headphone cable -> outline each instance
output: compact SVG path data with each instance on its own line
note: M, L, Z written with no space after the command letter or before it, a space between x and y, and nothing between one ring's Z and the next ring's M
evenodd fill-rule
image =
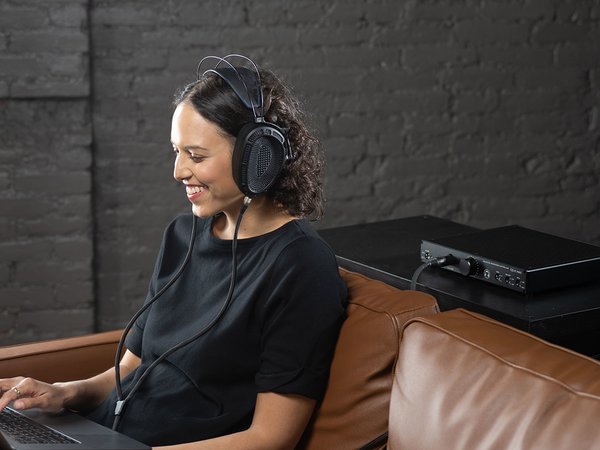
M195 239L197 217L193 216L192 219L192 227L188 249L183 262L174 276L141 308L138 310L126 325L119 341L115 357L115 377L117 398L122 399L122 391L120 375L120 362L125 340L130 330L141 314L149 308L180 276L190 259Z
M236 282L237 272L237 245L239 228L243 217L251 201L250 197L246 196L240 209L236 223L232 243L232 268L229 288L226 299L221 308L211 321L197 333L173 346L167 350L151 363L144 371L129 393L123 398L121 387L120 376L117 380L117 398L112 429L117 430L126 403L130 400L153 369L166 358L176 351L198 339L211 329L221 318L231 303ZM191 253L191 245L185 260L179 271L151 301L154 302L180 275ZM139 315L148 307L146 306L134 316L128 325L130 329ZM123 334L121 341L124 341L124 337L128 330L126 329ZM118 366L119 360L116 361L115 370ZM120 348L117 353L120 354Z

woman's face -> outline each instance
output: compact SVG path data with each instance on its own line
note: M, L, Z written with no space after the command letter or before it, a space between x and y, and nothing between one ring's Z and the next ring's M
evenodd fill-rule
M231 215L237 214L243 197L232 176L232 158L234 139L225 135L217 125L207 120L202 116L188 102L182 102L177 107L172 117L171 140L176 157L174 165L174 178L185 185L187 198L192 204L192 212L198 217L209 217L221 212Z

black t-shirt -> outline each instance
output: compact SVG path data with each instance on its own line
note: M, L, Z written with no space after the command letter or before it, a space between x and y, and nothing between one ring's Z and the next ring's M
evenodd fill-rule
M324 392L337 335L345 314L347 289L339 274L335 256L306 220L294 220L274 231L258 237L239 240L237 246L238 271L233 299L228 309L215 326L200 338L172 354L155 367L126 406L119 425L120 431L150 445L162 445L200 440L244 430L251 424L257 392L271 392L301 395L320 400ZM199 219L187 214L176 218L165 231L149 290L148 299L170 280L180 267L188 250L193 219L197 221L196 237L190 260L181 275L137 321L126 341L127 348L142 359L140 367L122 380L125 396L150 363L170 347L194 335L215 317L225 301L229 287L232 262L231 241L217 239L211 232L213 219ZM102 404L88 416L108 426L112 425L116 396L114 390Z

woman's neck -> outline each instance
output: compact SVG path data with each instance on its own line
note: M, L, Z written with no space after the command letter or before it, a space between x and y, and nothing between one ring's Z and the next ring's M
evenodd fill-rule
M238 238L242 239L259 236L275 230L296 218L291 215L284 209L273 204L270 200L263 196L252 199L249 205L243 216L238 234ZM217 217L213 223L213 234L220 239L233 239L236 224L241 206L241 202L236 212L225 212Z

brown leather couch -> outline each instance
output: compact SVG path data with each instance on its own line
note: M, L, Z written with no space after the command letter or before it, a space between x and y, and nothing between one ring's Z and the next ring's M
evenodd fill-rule
M600 412L600 364L596 361L550 344L484 317L461 310L440 313L433 297L421 292L403 291L361 275L341 270L349 287L351 302L337 345L326 395L298 447L305 450L368 449L470 450L475 449L600 449L600 430L596 425ZM79 337L0 348L0 378L20 374L51 381L74 379L92 375L114 364L114 352L120 333L116 331Z

